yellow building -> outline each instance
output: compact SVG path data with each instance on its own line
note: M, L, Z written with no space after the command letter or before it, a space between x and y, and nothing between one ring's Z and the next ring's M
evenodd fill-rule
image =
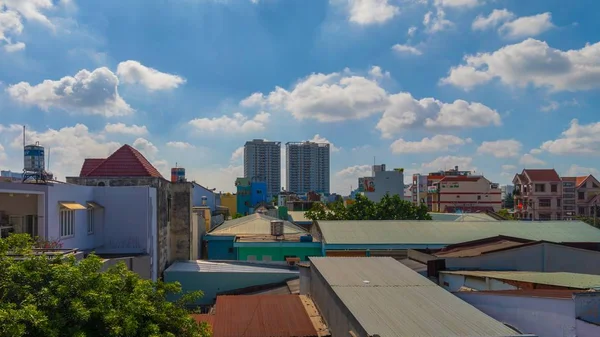
M225 194L221 194L221 205L228 208L229 210L230 216L233 217L236 213L237 215L237 194L226 193Z

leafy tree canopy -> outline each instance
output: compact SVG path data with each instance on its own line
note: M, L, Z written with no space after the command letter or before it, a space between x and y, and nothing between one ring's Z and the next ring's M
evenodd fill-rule
M314 203L310 210L304 213L308 219L315 220L433 220L428 213L426 205L415 206L411 202L404 200L398 195L391 196L387 194L378 202L373 202L363 195L358 194L354 202L345 207L343 201L337 201L326 206L322 203Z
M166 301L167 294L181 292L181 285L144 280L121 264L102 272L102 262L99 257L92 255L78 262L74 257L52 257L33 253L33 242L27 234L16 234L0 240L0 337L42 336L49 337L67 336L80 337L112 336L116 337L167 336L199 337L210 336L210 328L205 324L199 325L190 316L184 305L202 296L201 292L185 294L179 302Z
M501 209L496 213L501 216L507 220L515 220L515 217L506 209Z
M513 209L514 207L514 196L512 193L508 193L505 197L504 202L504 207L509 209Z
M233 219L235 219L243 217L245 215L238 213L237 213L233 215L232 218Z

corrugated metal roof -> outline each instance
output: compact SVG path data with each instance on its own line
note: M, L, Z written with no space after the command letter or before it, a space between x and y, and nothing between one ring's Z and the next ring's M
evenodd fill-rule
M218 296L216 304L216 317L213 330L213 337L315 337L319 336L305 308L298 295L255 295L241 296Z
M508 240L497 240L499 241L489 242L477 245L462 247L458 247L450 250L442 251L433 254L438 257L469 257L478 256L485 253L494 251L502 249L511 248L521 246L526 244L526 243Z
M327 244L400 244L445 245L476 240L501 235L517 237L536 241L541 240L553 242L600 242L600 230L580 221L552 221L534 222L512 221L480 222L408 221L318 221L319 227L323 235L323 241Z
M299 272L296 270L290 270L289 267L282 265L269 265L265 263L257 263L237 261L212 261L198 260L196 261L179 261L174 263L166 269L165 273L174 272L193 272L197 273L202 272L212 272L235 273L288 273L297 275Z
M233 236L234 235L270 235L271 231L271 220L280 220L263 214L256 213L240 218L227 221L211 230L208 234L213 235ZM288 221L284 221L284 234L305 234L308 232L300 227Z
M532 283L546 285L581 289L600 288L600 275L585 274L561 272L537 272L515 271L443 271L439 273L448 274L481 277Z
M305 217L305 212L303 211L288 211L288 215L291 217L291 221L296 222L311 222L313 221Z
M216 316L212 314L191 314L192 318L198 323L206 322L207 323L212 327L213 327L215 318Z
M337 295L370 336L377 335L381 337L462 337L466 336L493 337L520 336L514 330L488 316L390 257L346 258L333 258L311 258L312 264L331 286ZM368 279L368 283L362 282Z
M486 291L478 291L458 292L454 294L463 294L486 295L516 296L529 297L551 298L566 299L571 299L575 293L578 293L579 291L564 289L521 289L517 290L508 290Z

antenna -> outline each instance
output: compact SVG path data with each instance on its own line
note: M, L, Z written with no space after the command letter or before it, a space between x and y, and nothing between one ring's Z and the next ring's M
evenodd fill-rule
M27 126L23 125L23 147L27 146L26 145L26 127Z

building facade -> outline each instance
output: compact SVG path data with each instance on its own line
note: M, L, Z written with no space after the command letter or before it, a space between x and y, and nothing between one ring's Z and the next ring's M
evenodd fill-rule
M301 194L310 192L325 193L330 193L330 144L326 143L317 143L316 142L290 142L286 143L286 167L287 171L286 182L286 190Z
M274 141L267 141L259 139L246 142L244 146L244 177L248 178L252 181L264 181L267 185L267 197L269 198L278 194L281 189L281 143Z
M432 172L426 175L418 174L413 174L412 193L412 199L414 205L426 204L429 211L433 211L433 196L437 191L436 184L442 179L447 176L453 177L458 176L470 176L472 171L460 171L458 166L455 166L454 169Z
M404 168L396 168L387 172L385 163L380 165L373 165L372 170L372 177L363 177L358 179L359 189L368 199L375 202L379 202L388 193L390 196L397 195L402 199L404 199L404 192L405 188L404 181Z
M561 220L564 218L563 193L563 181L554 169L524 169L521 174L515 175L513 182L515 185L514 195L515 201L515 215L518 219L533 220ZM567 200L569 209L575 205L569 193ZM569 190L576 187L569 187L571 182L567 179L565 181Z
M432 199L432 211L446 213L465 212L474 213L472 212L499 211L502 203L501 198L501 192L498 184L492 183L483 176L472 176L445 176L438 182L433 185L436 189Z

